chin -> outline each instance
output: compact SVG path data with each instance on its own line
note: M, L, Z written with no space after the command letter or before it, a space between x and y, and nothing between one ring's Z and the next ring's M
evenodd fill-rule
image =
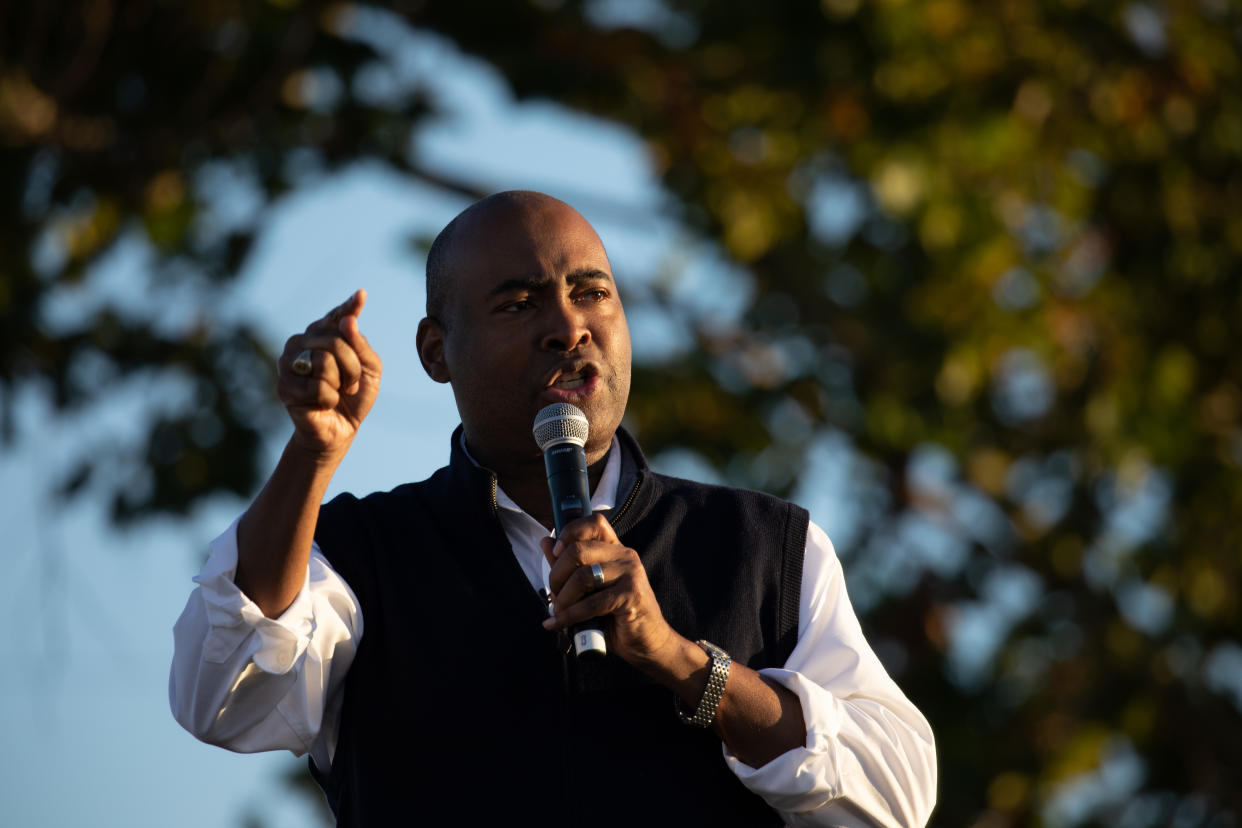
M605 411L592 411L584 408L584 413L587 417L591 427L590 435L588 439L588 448L595 447L602 449L607 449L613 435L620 425L622 417L611 410Z

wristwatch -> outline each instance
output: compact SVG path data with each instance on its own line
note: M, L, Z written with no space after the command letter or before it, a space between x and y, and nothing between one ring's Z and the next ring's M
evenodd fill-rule
M715 718L716 712L722 698L731 667L731 658L724 650L705 640L695 642L706 651L711 660L711 668L707 683L694 714L690 716L685 715L675 697L674 699L678 716L683 723L706 728L710 726Z

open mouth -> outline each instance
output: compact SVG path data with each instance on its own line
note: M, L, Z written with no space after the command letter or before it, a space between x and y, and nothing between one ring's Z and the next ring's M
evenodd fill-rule
M589 383L592 379L598 375L598 369L592 364L588 363L572 371L564 371L558 374L550 384L551 388L562 390L572 390L581 388Z
M561 376L553 383L552 387L562 389L572 389L582 387L590 377L585 376L585 372L581 371Z

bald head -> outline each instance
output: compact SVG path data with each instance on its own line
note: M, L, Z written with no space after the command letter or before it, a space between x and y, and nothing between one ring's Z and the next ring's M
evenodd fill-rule
M435 238L428 253L426 265L426 314L446 326L451 322L449 297L465 251L487 242L488 232L499 224L509 223L524 226L537 221L540 215L568 211L586 224L585 220L569 205L549 195L530 190L513 190L492 194L472 204L455 217Z
M538 411L552 402L568 402L583 410L592 426L586 454L592 463L604 456L624 413L630 382L631 347L624 311L606 252L591 224L569 205L541 193L518 191L495 194L472 205L455 218L434 241L427 262L428 316L419 322L417 341L421 363L432 380L451 384L470 449L478 461L495 470L542 464L529 427Z

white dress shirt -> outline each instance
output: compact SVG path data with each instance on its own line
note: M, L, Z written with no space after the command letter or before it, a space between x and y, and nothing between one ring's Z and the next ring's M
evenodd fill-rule
M936 802L936 767L933 737L928 723L887 674L866 641L848 599L839 562L825 533L812 522L808 528L800 594L798 641L783 668L760 671L798 695L807 731L805 746L784 753L759 768L749 767L723 748L724 761L746 787L763 798L792 826L922 826ZM210 556L195 580L197 584L174 628L175 651L170 678L170 702L175 719L198 739L242 753L286 749L300 756L309 752L317 767L327 770L334 754L345 677L363 633L364 619L353 591L313 545L305 583L296 599L279 618L268 618L232 583L237 563L236 522L211 543ZM549 531L498 489L497 500L505 533L533 589L546 588L549 570L538 543ZM614 507L620 470L619 451L613 451L590 503L594 512Z

